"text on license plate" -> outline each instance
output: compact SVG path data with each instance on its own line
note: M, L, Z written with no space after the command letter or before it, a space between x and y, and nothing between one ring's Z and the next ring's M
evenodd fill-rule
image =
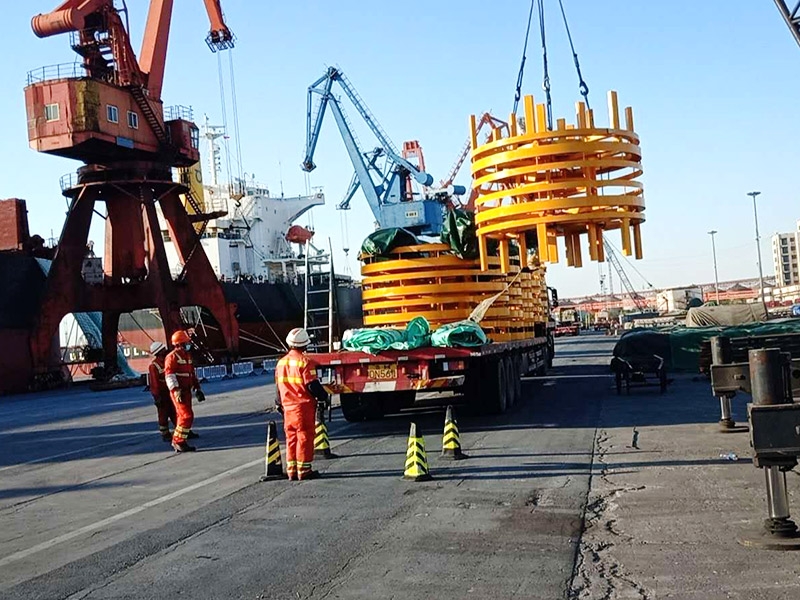
M394 380L397 376L397 364L376 364L374 365L368 365L368 379L373 380Z

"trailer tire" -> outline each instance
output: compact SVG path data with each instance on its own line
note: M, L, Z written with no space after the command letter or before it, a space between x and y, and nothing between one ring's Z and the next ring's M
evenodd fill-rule
M502 414L507 410L509 397L508 384L508 372L507 359L503 358L492 361L489 366L486 381L486 399L488 412L492 414Z
M514 404L522 403L523 398L523 386L522 384L523 368L522 358L518 356L513 358L513 370L512 368L513 382Z

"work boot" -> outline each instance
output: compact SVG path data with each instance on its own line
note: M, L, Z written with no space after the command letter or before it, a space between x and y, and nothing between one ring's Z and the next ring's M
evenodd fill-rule
M312 470L299 476L299 481L304 481L308 480L317 479L321 477L321 475L318 471Z
M287 476L288 480L293 481L299 481L299 478L297 474L295 473L288 473Z
M195 432L190 430L188 434L187 435L187 439L196 439L200 437L199 434Z
M172 446L176 453L192 452L197 451L195 447L191 446L185 442L178 443L172 442Z
M161 434L161 438L163 442L170 442L172 439L172 433L168 432L165 432Z

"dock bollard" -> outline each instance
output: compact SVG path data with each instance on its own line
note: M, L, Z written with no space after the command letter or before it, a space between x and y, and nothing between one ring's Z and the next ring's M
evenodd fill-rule
M747 431L747 427L741 426L737 426L732 417L731 404L733 393L724 393L719 396L720 408L719 432L724 433L730 433L743 432ZM711 346L712 364L717 365L728 364L732 362L732 349L730 337L722 336L715 336L710 339Z
M277 426L275 421L269 421L267 429L267 439L265 453L265 474L260 477L261 482L287 478L283 470L279 443L277 435Z
M786 417L778 412L783 407L792 408L792 396L788 371L789 360L778 348L749 350L749 369L753 404L750 409L751 440L755 453L754 464L764 469L767 495L768 516L764 521L762 529L739 540L742 545L757 548L777 550L800 550L800 536L796 525L790 517L786 478L786 471L797 465L796 454L761 456L761 450L765 445L762 438L767 438L767 447L772 439L782 439L780 430L769 427L770 423L762 420L756 415L772 413L779 421L786 421ZM767 427L761 432L762 421ZM758 407L770 407L767 411Z

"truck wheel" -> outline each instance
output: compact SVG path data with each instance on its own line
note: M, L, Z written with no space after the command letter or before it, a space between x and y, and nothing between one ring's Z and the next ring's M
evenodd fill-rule
M522 361L522 357L515 357L513 361L513 367L512 372L513 376L514 404L520 403L523 398L523 392L522 375L523 377Z
M489 412L495 414L501 414L505 412L508 407L508 399L509 394L508 389L508 368L506 359L497 359L488 370L486 402Z
M502 360L505 364L506 392L506 396L507 398L506 403L507 409L513 407L517 399L515 391L515 372L514 357L507 357Z

